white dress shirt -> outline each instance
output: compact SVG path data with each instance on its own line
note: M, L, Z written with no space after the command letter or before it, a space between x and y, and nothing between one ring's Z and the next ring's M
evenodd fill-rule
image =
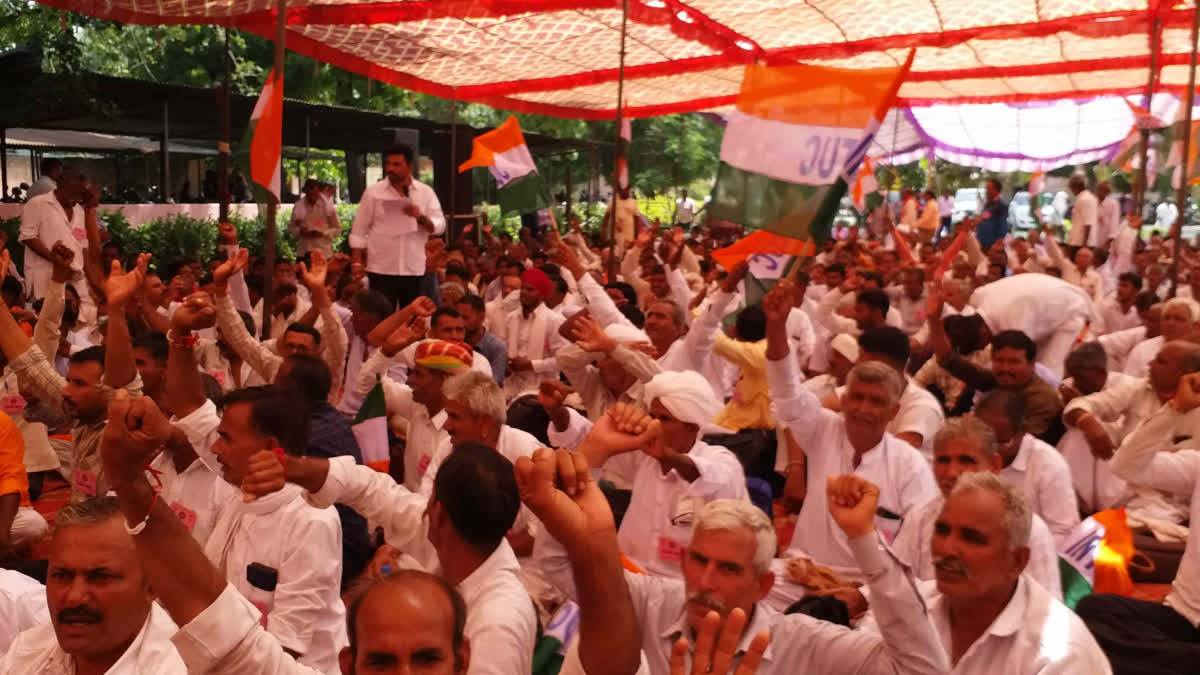
M912 508L936 496L938 492L929 462L915 448L887 433L877 446L863 453L857 467L853 463L855 451L847 439L844 419L841 414L823 408L817 398L798 382L792 358L767 362L767 373L779 425L786 428L806 454L808 474L818 479L809 481L808 489L788 552L788 556L802 556L854 575L854 558L844 535L828 513L825 477L853 473L880 487L879 507L901 518ZM875 518L880 531L894 535L900 521L881 517Z
M296 201L293 207L289 228L297 241L296 250L297 258L315 250L320 250L327 258L332 256L332 241L341 231L334 206L325 196L319 195L315 203L310 204L306 196ZM318 237L302 236L305 230L318 232L322 235ZM331 225L331 220L336 225Z
M945 498L940 494L935 498L915 508L905 516L903 524L892 545L892 549L900 560L909 566L915 577L920 580L935 580L935 570L931 548L934 526L945 504ZM1058 558L1058 548L1054 538L1044 521L1035 514L1033 516L1029 542L1030 558L1025 571L1057 599L1061 600L1062 594Z
M1113 270L1117 275L1130 271L1133 267L1133 258L1139 238L1138 230L1128 226L1127 221L1123 221L1118 225L1119 231L1115 234L1112 246L1112 254Z
M536 392L542 380L558 378L559 369L554 357L554 352L569 343L558 332L566 318L540 303L527 317L520 307L507 316L502 326L502 332L496 333L508 348L509 358L522 357L530 359L532 369L518 372L510 368L503 383L505 396L508 402L525 393ZM539 324L542 328L540 334L535 334L535 329Z
M1171 451L1169 441L1175 430L1178 414L1169 407L1162 407L1155 413L1123 443L1112 459L1112 469L1117 475L1131 483L1136 483L1189 498L1191 523L1200 523L1200 453L1194 450ZM1170 592L1164 602L1174 609L1194 626L1200 627L1200 552L1196 547L1196 540L1189 537ZM1192 439L1192 448L1199 441Z
M189 672L171 641L171 637L178 629L163 608L151 603L150 611L140 631L118 660L106 671L105 675L184 675ZM7 653L0 660L0 673L7 675L76 675L75 659L60 648L52 623L48 621L22 632L13 642Z
M1099 203L1094 193L1085 189L1076 196L1071 215L1072 224L1068 236L1068 244L1072 246L1083 246L1087 244L1085 237L1085 229L1090 228L1093 233L1097 226L1099 211Z
M1124 374L1137 378L1144 378L1149 376L1149 365L1158 355L1166 341L1164 336L1159 336L1145 340L1137 344L1129 353L1125 361Z
M1085 320L1091 314L1091 299L1081 288L1049 275L1031 273L1007 277L977 288L970 297L969 303L984 320L993 334L1005 330L1020 330L1039 344L1074 319Z
M1024 434L1017 455L1009 466L1003 468L999 474L1009 482L1023 490L1034 513L1040 517L1053 535L1055 543L1061 543L1078 525L1080 521L1078 506L1072 486L1071 470L1063 456L1053 447L1029 434Z
M0 654L6 652L18 634L33 627L51 622L48 611L45 586L32 578L14 570L0 569Z
M79 278L83 268L83 253L87 247L84 210L81 205L75 205L70 214L66 212L53 191L33 198L26 203L21 213L21 220L18 238L22 242L38 239L48 250L60 242L74 253L71 265L74 278ZM26 280L26 294L33 298L45 297L53 270L53 263L27 248L24 263L24 273Z
M158 477L162 485L159 498L171 508L189 530L196 541L203 547L209 538L222 505L214 502L213 497L215 486L224 480L219 475L210 470L204 462L196 458L181 472L176 471L172 458L164 450L150 462L150 468L159 472Z
M789 312L786 325L789 344L789 353L794 357L801 372L808 367L817 347L817 333L810 315L801 307L793 307ZM806 305L811 302L806 300ZM826 331L822 331L823 336Z
M1088 675L1111 675L1112 671L1105 655L1082 620L1030 577L1028 571L1019 577L1014 595L984 634L973 643L949 672L964 675L1000 674L1013 675L1045 675L1053 673ZM932 580L917 583L946 652L952 651L953 643L948 603ZM863 629L875 631L873 622L866 621Z
M506 540L501 543L488 559L459 585L468 609L465 635L470 641L473 657L468 673L472 675L508 675L530 672L537 629L537 621L533 605L520 580L517 560ZM415 494L398 484L387 475L354 463L351 457L329 459L329 473L320 492L307 494L308 501L318 507L338 503L348 505L371 522L383 526L387 543L417 560L427 572L437 573L441 570L436 554L427 538L428 521L424 516L429 497Z
M633 451L614 456L601 466L605 474L613 474L633 486L628 512L632 516L623 520L617 535L622 552L649 574L674 577L682 577L681 566L683 551L690 541L694 516L704 504L716 499L748 500L744 471L736 455L724 447L711 445L698 440L688 452L700 475L696 480L689 483L673 469L664 474L658 461L643 452Z
M414 179L410 184L407 197L432 223L433 231L428 233L417 225L416 220L385 205L406 199L392 184L385 178L365 188L349 237L349 244L354 249L367 249L366 268L368 272L385 275L420 276L426 272L425 244L430 236L439 236L445 232L446 224L437 195L431 187Z
M1092 329L1094 334L1098 336L1129 329L1141 326L1141 319L1137 311L1136 305L1131 304L1128 310L1123 310L1115 297L1110 296L1105 298L1095 306L1098 321L1093 323Z
M1120 225L1120 206L1116 198L1110 194L1100 202L1096 225L1093 229L1088 245L1094 247L1103 247L1117 235L1117 229Z
M1047 237L1047 248L1051 262L1061 270L1062 280L1077 286L1085 292L1094 304L1099 303L1104 297L1104 280L1098 271L1090 266L1081 273L1073 261L1068 259L1063 253L1055 238Z
M872 599L872 610L880 615L878 632L855 630L800 614L785 615L760 602L754 608L736 650L731 668L735 670L756 634L769 630L771 639L756 673L760 675L793 675L803 673L829 675L875 673L937 674L945 673L950 666L935 629L910 576L874 533L847 541L855 557L855 566L863 571ZM625 572L625 578L638 620L641 647L650 675L668 675L671 650L678 638L686 634L689 640L685 671L690 671L695 646L687 624L685 587L682 580ZM578 661L566 661L561 675L581 675L585 672Z

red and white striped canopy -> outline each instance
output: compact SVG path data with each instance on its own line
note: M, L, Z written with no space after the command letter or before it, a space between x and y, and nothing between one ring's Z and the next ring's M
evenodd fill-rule
M1159 25L1160 91L1176 91L1185 86L1192 10L1187 2L1174 6L1152 0L759 0L629 0L624 94L632 116L719 109L733 103L747 63L782 64L800 62L858 69L901 63L910 47L918 49L910 76L901 91L902 104L1021 102L1143 92L1147 83L1154 26ZM518 111L573 118L604 119L615 117L623 0L291 0L287 10L287 47L334 65L411 90ZM277 5L270 0L38 0L47 5L131 24L225 24L273 38Z

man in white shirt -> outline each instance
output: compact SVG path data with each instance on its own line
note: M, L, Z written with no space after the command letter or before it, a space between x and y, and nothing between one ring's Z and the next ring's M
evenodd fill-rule
M382 292L398 307L404 307L421 295L420 282L426 271L425 246L429 236L438 236L445 232L446 224L438 198L431 187L413 179L415 156L413 148L398 144L384 153L384 179L370 186L364 191L349 237L353 261L365 265L371 289Z
M24 272L27 296L34 299L45 297L54 267L52 249L60 244L72 253L70 282L82 280L84 256L88 244L85 219L94 218L98 200L95 194L89 191L86 177L74 169L66 169L55 189L29 200L22 211L19 240L26 248Z
M1168 342L1187 339L1200 322L1200 303L1190 298L1175 297L1162 303L1160 326L1161 334L1155 337L1144 340L1131 349L1125 359L1124 373L1133 377L1147 377L1150 364L1164 345Z
M305 490L305 498L314 505L346 504L383 528L387 543L408 555L426 571L438 571L461 592L468 608L464 632L478 658L468 673L475 675L505 675L530 672L538 626L534 607L520 580L518 560L506 539L521 506L511 462L491 448L478 443L459 443L439 468L428 495L412 493L386 475L344 459L290 458L285 465L270 462L270 455L263 455L265 467L249 479L255 484L279 490L283 478Z
M53 192L58 186L58 182L62 180L64 172L64 166L61 160L54 158L44 158L40 164L40 177L30 186L26 196L27 201L43 194Z
M46 591L43 585L31 577L13 570L0 569L0 654L6 652L18 634L28 629L51 622L47 607Z
M1076 249L1071 260L1067 260L1055 237L1048 233L1045 239L1050 259L1054 266L1058 267L1061 274L1061 279L1082 289L1089 297L1094 305L1102 301L1104 297L1104 281L1101 275L1092 265L1094 257L1091 249L1082 246Z
M743 469L737 457L726 448L707 444L699 439L703 429L711 430L711 420L721 411L721 405L702 376L690 370L684 373L662 372L645 385L645 399L649 404L648 413L628 404L616 404L599 423L623 428L645 428L642 445L626 450L581 447L590 465L621 478L624 483L632 485L632 498L618 534L622 551L649 574L677 577L695 513L707 502L717 499L748 500Z
M1075 196L1075 201L1071 213L1071 226L1068 236L1068 245L1074 248L1086 246L1098 221L1099 203L1095 194L1086 189L1086 178L1080 174L1073 174L1070 179L1068 185L1069 189Z
M1170 592L1163 604L1106 594L1085 596L1076 609L1091 630L1118 672L1156 673L1180 673L1194 671L1200 648L1200 597L1197 593L1197 581L1200 576L1200 555L1189 537ZM1200 407L1200 374L1193 373L1184 377L1174 398L1147 419L1144 424L1132 433L1113 458L1113 472L1131 483L1143 484L1190 500L1190 519L1200 523L1200 453L1192 449L1174 451L1169 441L1175 433L1176 418Z
M809 476L828 476L853 473L881 486L879 505L887 515L877 519L879 527L890 540L905 513L938 493L929 465L916 448L885 431L897 412L905 381L890 366L874 362L858 363L847 377L846 393L842 396L840 414L823 408L815 396L800 384L793 359L787 353L786 316L791 307L790 284L786 281L776 284L762 302L768 320L767 375L779 425L788 430L806 455ZM811 480L788 554L809 557L840 572L855 575L855 557L840 530L832 526L826 503L824 482Z
M1177 219L1179 211L1174 203L1169 201L1163 201L1155 208L1155 227L1165 232L1169 232Z
M582 609L580 663L571 663L565 674L632 672L641 650L649 675L687 672L693 662L703 672L709 655L697 650L691 639L703 624L746 626L736 638L734 666L748 667L750 658L742 659L747 651L762 651L764 631L770 633L769 655L757 664L757 675L805 673L943 673L948 664L908 575L881 542L874 526L879 490L852 476L829 477L827 509L854 553L856 565L863 570L878 610L884 617L880 634L867 634L799 614L781 615L763 602L775 579L769 568L777 544L773 524L755 505L739 500L716 500L695 511L691 538L682 554L682 580L624 572L617 561L616 533L610 509L581 456L541 448L531 460L521 460L516 470L523 498L550 530L556 583L574 589ZM598 426L587 442L610 447L638 445L637 433L609 433ZM610 621L589 634L587 621L603 608ZM670 668L672 648L683 669Z
M909 566L919 580L933 580L936 576L934 559L930 553L935 523L959 477L967 472L984 471L1000 474L1002 459L990 427L976 417L969 415L950 419L935 438L933 469L941 494L927 503L917 507L907 515L892 545L896 555ZM1057 547L1054 537L1042 519L1035 513L1032 520L1028 574L1057 599L1062 599Z
M1117 235L1120 224L1120 203L1113 193L1110 181L1100 181L1097 185L1096 195L1099 203L1096 228L1089 240L1088 245L1095 248L1108 249Z
M888 432L918 450L928 459L932 459L933 438L944 421L944 413L941 405L930 392L912 382L905 372L910 353L908 338L900 329L890 326L868 329L858 339L860 354L858 363L873 361L884 363L893 369L904 381L903 391L898 401L898 410L887 426ZM839 401L846 391L846 387L840 387L837 392Z
M297 242L296 253L297 257L302 257L314 250L319 250L328 258L333 256L332 241L340 233L342 228L332 203L322 195L319 181L312 178L306 180L302 189L303 197L294 204L289 227Z
M1115 295L1104 298L1095 308L1096 318L1092 325L1092 334L1098 336L1138 327L1142 324L1135 302L1136 298L1142 287L1142 279L1138 274L1123 271L1119 276Z
M999 389L986 393L975 405L973 413L993 431L1001 464L1000 476L1023 491L1034 512L1046 525L1059 546L1075 530L1080 521L1076 497L1071 487L1071 471L1066 461L1056 449L1024 431L1024 402L1019 394L1010 390Z
M982 673L1083 673L1105 675L1112 672L1105 655L1083 622L1030 575L1032 513L1021 492L991 471L971 471L960 474L934 524L931 547L937 586L923 582L920 587L944 650L954 666L948 672L964 675Z
M680 225L686 229L690 227L693 221L696 207L694 201L689 196L687 189L683 189L680 194L680 198L676 200L676 207L674 220L676 225Z
M187 670L169 639L177 628L165 612L154 603L154 595L144 575L133 537L126 532L116 498L101 497L65 506L59 513L50 551L46 593L50 622L33 627L18 635L0 662L0 671L9 675L75 675L79 673L104 673L108 675L139 675L143 673L184 674Z
M552 292L552 282L545 273L537 269L528 269L523 274L519 308L509 313L497 334L509 349L508 373L504 382L504 391L507 402L523 394L535 392L541 380L558 378L559 370L553 354L568 343L559 333L559 329L565 320L564 316L545 306L543 299Z

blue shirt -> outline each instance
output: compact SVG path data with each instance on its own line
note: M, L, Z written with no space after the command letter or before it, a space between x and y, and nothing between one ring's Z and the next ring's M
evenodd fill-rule
M976 235L982 249L986 252L996 241L1004 238L1007 234L1009 229L1008 216L1008 204L998 197L986 203L983 210L986 216L979 225L976 231Z
M486 357L490 364L493 376L497 383L502 386L506 374L507 364L507 345L497 337L489 332L485 332L483 338L474 346L474 350Z

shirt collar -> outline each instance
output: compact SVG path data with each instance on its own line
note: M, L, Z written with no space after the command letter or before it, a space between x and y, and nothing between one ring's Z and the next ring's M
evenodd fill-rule
M775 622L779 613L764 604L760 603L755 605L753 615L750 621L739 640L736 655L742 655L748 650L753 639L761 632L768 631ZM672 644L681 636L687 634L689 638L688 643L689 653L694 653L695 640L690 634L687 619L687 608L685 604L678 618L660 634L660 638L670 640ZM773 641L768 645L763 654L763 661L770 661L773 653Z
M300 496L302 489L298 485L287 484L280 491L259 497L248 503L238 499L235 503L238 510L242 513L261 515L269 514L279 510Z
M1022 437L1017 454L1010 465L1012 469L1023 472L1027 469L1029 458L1034 437L1027 433Z
M1009 602L988 628L987 633L1000 637L1009 636L1019 631L1024 623L1028 602L1028 592L1027 583L1023 574L1018 580L1017 588Z
M499 545L488 558L459 584L459 588L469 606L472 598L476 597L484 586L499 575L509 573L516 577L520 569L519 563L507 540L502 540Z
M441 431L448 416L444 408L430 418L430 421L433 426L440 431Z

